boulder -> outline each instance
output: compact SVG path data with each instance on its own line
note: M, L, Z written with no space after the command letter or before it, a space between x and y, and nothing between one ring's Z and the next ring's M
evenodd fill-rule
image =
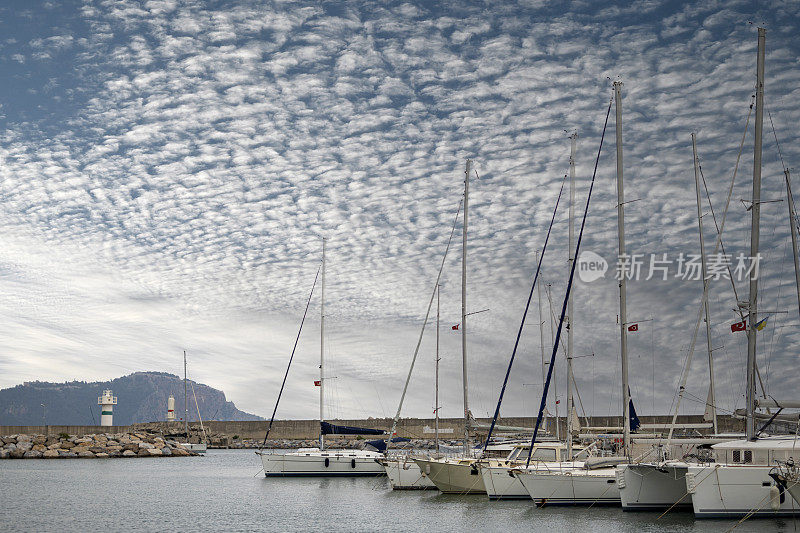
M5 445L4 449L10 452L16 449L16 447L17 447L15 443L11 443Z
M135 454L139 452L139 444L135 443L124 444L123 449L125 451L131 451Z
M120 443L116 440L110 439L106 442L106 446L110 447L113 446L118 446L119 444Z
M108 458L110 454L101 452L102 453L96 453L95 456L97 458Z
M108 456L113 458L120 457L122 456L122 452L120 450L116 450L114 451L110 451L108 454Z
M38 444L43 445L47 442L47 436L43 435L35 435L32 440L34 444Z
M15 438L11 436L5 436L7 437L3 437L2 441L3 439L4 444L16 444L17 441L16 438Z
M44 452L43 452L42 456L45 458L57 458L61 455L59 455L59 451L56 449L49 449Z
M32 446L32 450L35 451L39 452L43 452L48 449L47 448L43 443L37 443Z
M123 448L122 446L115 445L111 445L106 447L106 449L108 453L116 452L120 452L124 449Z
M93 446L89 448L89 451L95 454L103 453L107 453L107 449L105 447L101 446Z
M16 438L18 443L21 441L26 441L30 442L31 440L31 436L26 434L20 434L16 436Z
M153 449L154 447L154 445L149 443L144 442L140 442L142 443L139 443L139 448L149 449Z
M61 445L60 441L49 445L46 447L50 450L56 450L60 449Z
M140 448L139 452L137 454L138 457L149 457L150 455L148 452L149 450L145 448Z
M19 458L23 458L23 457L26 452L26 450L18 448L15 448L9 452L9 457L12 458L18 459Z
M125 457L134 457L137 455L136 452L133 451L129 449L127 449L122 452L122 456Z
M82 446L77 446L73 448L72 447L72 452L78 454L79 457L81 453L89 452L87 453L92 453L87 446L84 446L80 445Z
M86 451L81 451L77 453L77 456L81 458L93 458L96 456L92 452L87 449L84 450Z
M165 446L166 447L161 448L162 455L167 456L173 455L172 454L170 448Z
M26 452L25 452L23 456L25 458L41 458L43 454L39 451L34 450L30 450Z
M155 456L161 456L163 455L162 450L155 448L149 448L151 449L146 449L146 452L150 454L148 455Z
M77 445L75 443L69 440L65 440L60 443L60 445L61 449L68 450L73 448Z
M172 448L170 454L173 456L188 456L189 452L183 448L179 448L175 447L177 448Z
M8 459L10 456L10 452L6 449L0 449L0 459Z
M24 441L26 440L20 441L18 440L16 447L19 450L27 451L31 449L33 445L31 441Z
M65 450L61 449L63 450L59 450L59 457L66 458L74 458L78 455L70 450Z

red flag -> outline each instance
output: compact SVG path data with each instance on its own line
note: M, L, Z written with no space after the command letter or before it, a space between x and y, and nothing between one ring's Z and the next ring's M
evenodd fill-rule
M560 404L560 400L557 400L556 403L556 405Z
M745 331L746 329L746 320L740 322L738 322L731 325L731 330L732 332Z
M452 326L452 330L458 330L460 324L457 324Z
M628 327L628 331L630 332L634 332L638 331L638 324L633 324Z
M315 386L321 386L321 381L319 380L315 380L314 383Z

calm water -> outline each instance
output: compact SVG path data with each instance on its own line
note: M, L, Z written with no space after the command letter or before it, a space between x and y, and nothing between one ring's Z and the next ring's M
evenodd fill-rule
M212 450L206 457L173 459L8 460L0 462L0 526L5 530L31 531L120 530L153 531L310 531L321 530L370 531L605 531L685 531L712 532L728 530L736 521L695 521L690 513L678 512L656 521L657 513L623 513L617 508L568 509L564 508L535 509L530 502L491 502L480 496L445 496L433 491L413 492L391 492L386 478L318 479L266 479L260 471L260 460L251 450ZM749 520L734 531L797 531L799 520Z

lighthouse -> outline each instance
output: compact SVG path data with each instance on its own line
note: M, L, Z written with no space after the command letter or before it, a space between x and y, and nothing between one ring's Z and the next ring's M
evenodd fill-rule
M113 396L112 390L108 389L109 390L104 390L102 396L98 398L98 404L101 405L101 426L113 426L113 406L117 404L117 397Z
M174 396L170 395L168 399L168 405L167 416L166 418L167 422L175 422L175 401Z

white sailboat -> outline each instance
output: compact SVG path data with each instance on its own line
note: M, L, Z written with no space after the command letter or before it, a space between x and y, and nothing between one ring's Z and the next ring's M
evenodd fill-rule
M180 443L182 447L195 453L204 454L207 450L207 446L205 441L194 443L189 442L188 413L188 405L187 382L188 378L186 353L185 349L183 353L184 357L184 369L185 373L184 380L184 402L185 412L184 419L186 442ZM200 417L199 408L197 406L198 414L198 418ZM205 432L203 429L203 433L205 437Z
M691 494L695 517L771 517L783 515L792 516L800 511L794 499L786 496L783 485L774 477L776 462L786 462L796 455L796 436L776 437L759 437L756 432L757 408L799 408L800 403L756 399L756 360L758 285L758 273L751 269L748 300L739 304L748 310L747 327L748 348L746 377L746 439L712 445L715 463L688 466L686 477L687 492ZM758 28L758 41L753 183L751 211L751 259L759 256L762 145L764 100L765 28ZM793 234L795 261L797 261L796 236Z
M520 481L536 505L588 505L609 504L616 505L620 503L620 496L616 481L616 472L614 465L628 460L630 447L630 394L628 383L626 300L626 277L623 271L619 284L620 314L619 313L623 398L623 441L626 458L591 458L582 463L575 463L570 453L567 462L544 468L532 467L512 469L511 473ZM616 135L619 256L624 258L625 254L622 167L622 131L621 82L617 81L613 83L616 108ZM574 258L570 242L570 280L574 274ZM570 309L571 297L570 285L565 308ZM571 366L571 357L568 357L568 367ZM568 385L571 377L568 370ZM568 444L572 435L567 435Z
M378 462L384 455L370 450L348 449L325 450L324 435L328 432L340 432L359 428L342 428L326 423L324 415L324 387L325 383L324 364L324 329L325 311L324 306L325 290L325 239L323 239L323 255L321 271L322 288L321 292L320 339L320 377L319 381L320 393L319 407L320 411L320 446L315 448L303 448L290 452L260 450L256 453L260 456L266 477L299 476L376 476L385 474L383 466Z

